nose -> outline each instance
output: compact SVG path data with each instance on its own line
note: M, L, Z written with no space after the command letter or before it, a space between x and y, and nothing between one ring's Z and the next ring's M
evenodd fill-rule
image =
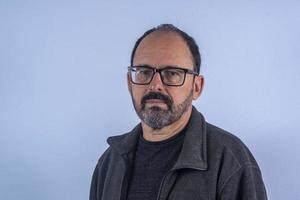
M157 72L156 72L153 77L150 83L150 90L155 91L162 91L163 89L163 84L160 74Z

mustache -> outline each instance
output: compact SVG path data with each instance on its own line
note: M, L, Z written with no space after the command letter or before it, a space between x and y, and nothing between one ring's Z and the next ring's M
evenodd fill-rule
M157 92L151 92L143 96L142 100L141 101L141 105L143 110L145 107L146 101L152 99L159 99L163 101L168 107L170 109L173 103L172 98L167 95Z

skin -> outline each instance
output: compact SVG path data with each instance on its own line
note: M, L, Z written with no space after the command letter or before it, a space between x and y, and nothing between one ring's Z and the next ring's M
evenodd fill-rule
M193 71L193 62L191 53L185 42L177 33L168 31L157 31L152 33L142 40L137 49L133 61L133 65L147 64L154 67L159 68L166 65L175 65L183 68L192 69ZM182 103L188 96L192 90L192 97L194 101L200 96L204 85L204 77L200 75L193 80L193 75L189 74L186 74L186 78L184 83L182 86L178 87L167 86L163 85L162 80L157 72L149 85L137 85L132 83L128 73L127 76L128 89L132 98L137 102L139 109L142 97L149 92L159 92L172 97L175 105ZM185 127L189 120L192 110L192 101L187 110L178 120L171 124L160 129L153 129L142 121L141 123L143 131L143 137L149 141L161 141L167 139L180 132ZM146 101L146 107L157 106L163 109L167 109L166 105L163 101L155 99Z

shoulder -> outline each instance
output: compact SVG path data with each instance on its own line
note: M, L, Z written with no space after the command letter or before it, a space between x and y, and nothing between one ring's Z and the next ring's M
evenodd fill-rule
M103 163L114 163L118 162L122 159L123 155L127 154L133 151L134 150L141 130L141 127L142 126L138 125L135 127L129 132L118 135L112 136L107 138L107 142L109 146L99 159L98 164L99 165L103 165Z
M257 163L254 157L248 148L238 137L231 133L223 129L209 123L206 123L207 140L208 146L208 150L209 170L217 177L218 183L218 191L219 195L225 196L229 195L231 200L231 194L239 190L238 185L248 187L252 196L255 192L255 188L251 188L253 184L260 188L262 192L259 195L266 196L263 182L261 172ZM246 190L243 194L250 195Z
M233 134L225 130L207 122L206 121L206 126L207 138L209 146L209 150L210 152L214 152L217 154L222 154L220 155L214 155L218 157L221 156L228 158L230 157L239 167L247 166L249 165L253 166L257 166L257 163L249 149L240 138L239 138Z
M103 163L103 162L108 160L110 159L112 155L117 154L119 153L116 150L115 146L119 145L120 142L124 140L129 133L125 133L120 135L111 136L107 138L107 142L110 146L104 151L98 160L98 165Z

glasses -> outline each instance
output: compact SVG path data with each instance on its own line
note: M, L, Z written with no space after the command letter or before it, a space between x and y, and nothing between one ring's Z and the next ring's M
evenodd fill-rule
M171 66L166 66L163 68L157 69L147 65L140 65L136 66L130 66L128 67L128 71L130 75L131 80L134 84L143 85L148 85L152 80L156 72L158 72L162 81L164 85L171 86L181 86L184 84L185 80L186 74L191 74L195 76L196 76L200 75L198 73L193 71L193 70Z

